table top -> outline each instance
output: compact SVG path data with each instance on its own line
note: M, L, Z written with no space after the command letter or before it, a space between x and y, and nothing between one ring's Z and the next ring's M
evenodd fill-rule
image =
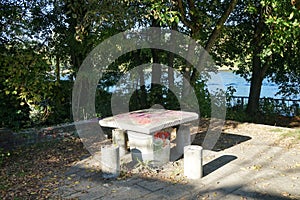
M163 129L196 120L199 118L198 114L193 112L180 111L160 109L144 109L116 115L111 117L105 118L99 121L99 124L102 126L132 131L148 134L154 133Z

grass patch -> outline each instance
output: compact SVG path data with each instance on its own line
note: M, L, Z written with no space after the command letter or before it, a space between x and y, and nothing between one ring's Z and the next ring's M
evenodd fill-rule
M298 141L300 141L300 129L295 129L297 130L289 131L287 132L282 134L282 137L285 138L292 137L296 139Z
M285 131L285 130L278 128L274 129L273 129L270 131L277 133L281 133Z

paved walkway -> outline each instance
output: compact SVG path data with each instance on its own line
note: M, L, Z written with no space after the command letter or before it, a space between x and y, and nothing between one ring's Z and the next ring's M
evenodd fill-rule
M91 157L81 161L72 167L66 174L68 178L56 193L64 199L150 199L235 199L239 200L248 199L300 199L300 150L299 145L290 145L282 144L281 136L283 132L289 130L260 125L256 126L255 132L252 126L243 125L244 127L236 127L224 136L229 136L242 138L239 144L230 145L225 149L221 149L214 151L204 150L204 177L199 180L182 183L177 183L165 181L155 178L144 178L140 176L135 176L118 180L104 180L101 174L96 169L100 168L97 159ZM266 136L265 130L272 134Z

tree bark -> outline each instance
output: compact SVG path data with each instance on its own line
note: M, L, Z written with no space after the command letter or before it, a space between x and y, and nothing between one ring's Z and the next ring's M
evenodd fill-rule
M174 87L174 68L173 70L174 62L174 54L171 52L167 53L169 54L168 59L168 86L170 89Z
M56 55L56 71L55 69L56 73L56 82L58 82L59 84L60 80L60 59L59 55Z
M160 83L161 73L161 67L158 65L157 65L159 62L158 49L151 49L153 61L152 70L152 83L158 84Z
M234 9L237 4L238 0L231 0L231 2L229 4L227 9L223 14L217 23L205 46L205 50L208 52L210 52L215 43L216 40L220 34L222 29L224 26L224 24L228 18L230 14Z
M191 83L190 85L191 77L191 71L193 66L188 61L188 59L194 51L195 49L195 45L191 43L189 44L188 45L188 49L186 57L187 60L184 68L183 75L183 79L182 94L182 98L188 97L190 95L191 89Z
M263 74L261 73L260 58L257 56L259 55L255 55L253 59L253 69L251 81L250 88L249 98L246 112L251 116L254 116L259 110L259 101L261 90L263 78Z
M159 49L156 49L152 48L151 50L153 62L152 69L152 84L154 83L158 84L160 83L161 73L161 67L157 65L155 65L159 63ZM159 25L157 20L153 20L152 25L154 27L159 27ZM160 37L160 33L157 31L155 31L155 34L159 36L157 37ZM159 42L160 38L155 38L158 40L155 42Z
M168 71L168 86L171 90L174 86L174 68L173 70L174 65L174 61L175 57L174 53L170 52L168 54L168 68L169 66ZM177 30L177 24L174 23L171 27L172 30ZM173 34L171 34L171 37L170 42L171 42L175 39ZM170 50L174 51L175 46L173 45L171 47L172 49Z
M139 94L140 104L141 108L139 109L143 109L147 108L147 93L145 83L144 73L142 68L139 68L139 72L138 70L140 81L140 96ZM141 55L141 49L138 49L136 55L136 60L139 66L142 62Z
M161 74L162 74L161 67L159 64L160 62L159 57L159 53L160 51L161 50L152 48L151 51L153 61L152 64L152 77L151 81L150 98L150 104L160 104L162 99ZM158 21L154 19L152 21L152 27L160 27ZM160 41L160 32L157 32L160 30L156 30L158 31L154 34L158 36L156 39L156 43Z
M268 67L268 63L262 64L262 59L261 61L260 55L264 47L263 48L262 41L263 34L265 27L265 25L263 17L263 10L261 7L261 12L259 16L258 21L256 25L252 44L253 46L252 68L252 73L250 89L249 98L247 107L246 111L249 116L253 116L257 114L259 111L259 100L261 91L262 83L263 80Z

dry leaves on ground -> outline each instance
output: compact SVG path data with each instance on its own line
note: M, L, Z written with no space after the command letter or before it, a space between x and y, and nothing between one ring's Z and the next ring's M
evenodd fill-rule
M53 141L36 145L16 149L11 152L10 155L3 160L0 172L1 179L0 180L0 199L32 199L36 198L41 199L48 199L58 187L62 180L64 180L64 173L75 161L79 161L83 156L87 156L88 152L84 149L79 139L69 139L65 140Z

